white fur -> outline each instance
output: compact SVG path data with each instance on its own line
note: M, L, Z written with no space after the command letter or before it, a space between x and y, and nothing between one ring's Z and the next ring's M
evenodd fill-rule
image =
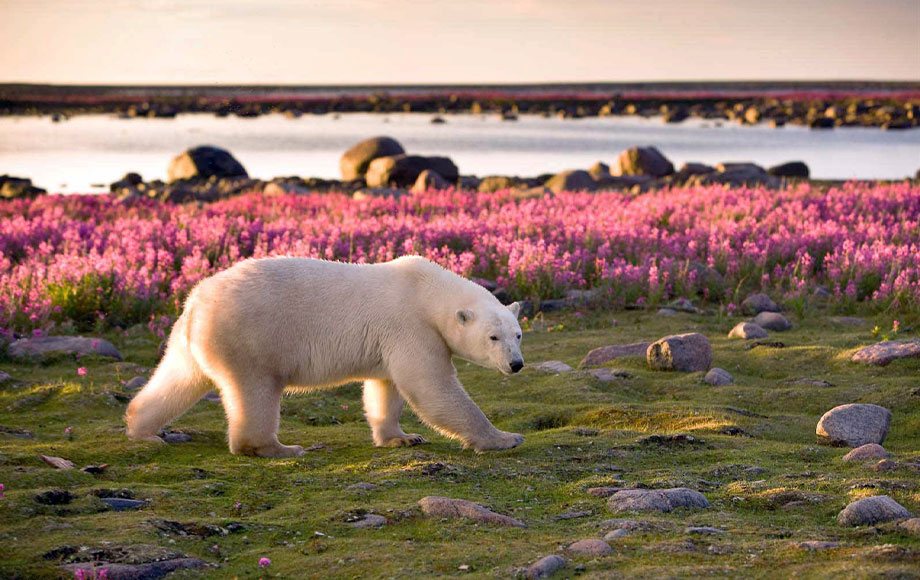
M523 441L522 435L498 431L463 390L450 357L454 355L510 375L522 363L517 303L506 309L487 290L420 257L406 257L382 264L360 265L287 257L244 261L201 282L188 296L184 311L172 329L165 355L150 381L131 403L125 415L130 438L158 441L157 431L187 410L214 383L221 393L229 424L230 452L270 456L295 456L304 453L300 446L283 446L277 438L283 389L310 390L335 387L353 381L364 381L364 406L376 446L412 445L424 442L421 436L403 433L398 420L406 401L426 424L478 451L515 447Z

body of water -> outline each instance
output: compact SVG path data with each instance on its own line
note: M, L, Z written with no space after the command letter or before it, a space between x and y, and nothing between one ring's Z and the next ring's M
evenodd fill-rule
M339 178L338 161L342 153L357 141L376 135L389 135L400 141L409 153L447 155L455 161L462 174L530 176L576 168L586 168L598 160L612 165L619 151L635 145L655 145L678 166L683 162L752 161L765 166L791 160L806 161L815 179L898 179L913 175L920 167L920 130L884 131L872 128L850 128L818 131L800 127L773 128L691 120L671 126L658 118L614 117L571 120L523 116L517 122L504 122L493 116L448 115L444 124L432 124L430 115L345 114L288 118L273 114L252 119L206 115L181 115L175 119L120 119L110 116L88 115L53 124L48 117L0 117L0 173L32 178L34 183L53 192L96 192L128 171L138 171L146 180L165 179L170 158L189 147L208 143L232 151L253 177L265 179L291 175L307 177Z

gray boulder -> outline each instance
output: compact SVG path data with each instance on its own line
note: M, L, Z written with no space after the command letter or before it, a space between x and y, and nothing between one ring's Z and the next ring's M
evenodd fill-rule
M587 556L604 556L612 552L612 549L608 543L599 539L584 539L575 542L568 546L568 551L577 554Z
M705 382L713 386L722 386L732 384L734 380L732 375L727 371L721 368L716 367L711 369L704 377Z
M741 303L742 312L751 315L756 315L763 311L776 312L780 312L779 306L765 294L761 293L757 293L749 296Z
M619 345L612 345L596 348L590 351L580 363L580 367L587 367L603 365L605 363L618 358L640 356L645 356L651 343L644 342Z
M613 175L617 176L630 175L644 175L656 178L674 174L674 166L657 148L649 146L647 147L633 147L620 153L612 170Z
M854 448L841 459L848 462L857 461L862 461L882 459L887 457L891 454L880 445L875 443L870 443Z
M854 501L847 505L837 516L837 523L842 526L873 525L899 519L910 518L911 514L908 510L889 497L884 495L869 497Z
M246 170L228 151L214 146L199 146L186 151L172 159L167 171L169 182L186 179L206 179L212 177L222 178L227 177L248 177Z
M779 332L788 330L792 328L792 324L782 314L775 312L770 312L764 311L756 315L753 320L753 323L765 329Z
M470 519L484 523L515 527L526 527L524 523L508 516L498 514L479 505L466 500L432 496L428 496L418 501L424 515L431 517L456 518Z
M706 509L710 507L708 500L699 492L685 488L673 488L660 490L644 489L630 489L617 492L608 498L607 507L609 511L616 513L634 511L650 511L669 512L674 509L681 507Z
M525 577L529 580L536 580L548 578L559 570L565 567L566 563L565 559L557 555L551 555L542 558L528 567L525 573Z
M890 427L892 415L888 409L877 405L869 404L847 404L835 407L824 414L819 421L816 428L816 434L819 443L836 446L858 447L870 443L882 444L886 437Z
M764 328L752 322L740 322L730 332L728 336L730 338L755 339L766 338L770 335Z
M77 336L45 336L41 337L20 339L12 343L8 348L9 357L21 359L26 358L36 358L40 359L46 356L56 354L69 354L92 355L114 358L122 361L122 357L113 344L103 339Z
M344 153L339 162L341 174L344 181L351 181L363 177L372 161L377 158L404 154L405 150L395 139L385 136L379 136L359 142Z
M413 186L421 173L426 170L431 170L437 173L445 180L454 183L458 180L459 174L457 167L449 158L431 156L403 155L379 157L370 162L365 176L367 187L409 187Z
M705 371L709 369L712 362L712 353L709 340L703 335L698 333L690 333L686 334L667 336L653 343L648 347L646 355L649 366L654 370L670 370L686 372Z
M559 193L565 191L592 191L596 189L597 184L591 174L583 170L568 170L557 174L544 183L545 186L555 193Z

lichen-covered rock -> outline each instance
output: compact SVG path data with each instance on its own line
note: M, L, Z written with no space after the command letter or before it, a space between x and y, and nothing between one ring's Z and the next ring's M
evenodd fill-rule
M837 516L838 525L845 526L872 525L898 519L911 518L910 512L888 496L883 495L864 498L850 503Z
M590 351L580 363L580 367L585 367L598 366L610 361L618 358L638 356L645 356L651 343L647 342L636 343L620 345L611 345L597 348Z
M886 340L873 345L867 346L860 349L851 357L853 361L871 365L884 366L895 360L905 358L920 358L920 339L903 339L901 340Z
M891 454L881 446L875 443L870 443L854 448L841 459L848 462L855 461L862 461L882 459L887 457Z
M704 335L697 333L680 334L662 338L649 346L646 353L648 364L654 370L669 370L687 372L705 371L710 368L712 361L712 353L709 341Z
M836 446L858 447L870 443L882 444L890 427L892 415L888 409L877 405L869 404L846 404L835 407L824 414L819 421L816 428L816 434L819 443Z
M766 338L770 335L764 328L752 322L740 322L729 333L729 338L755 339Z
M757 314L752 321L755 324L765 329L779 332L788 330L792 328L792 325L785 316L776 312L763 311Z
M607 504L608 510L615 513L634 511L651 511L668 512L678 507L699 508L710 508L709 502L701 493L687 488L672 488L659 490L643 489L632 489L619 491L609 498Z
M484 523L516 527L526 527L524 523L511 517L496 513L470 501L436 496L427 496L418 502L424 514L430 517L461 518L470 519Z
M8 349L9 356L13 358L40 358L54 354L69 354L92 355L114 358L118 360L122 360L120 353L111 343L104 339L78 336L43 336L45 337L27 338L19 339L11 344Z
M385 136L378 136L359 142L344 153L339 163L343 180L350 181L363 177L372 161L377 158L404 154L405 150L395 139Z

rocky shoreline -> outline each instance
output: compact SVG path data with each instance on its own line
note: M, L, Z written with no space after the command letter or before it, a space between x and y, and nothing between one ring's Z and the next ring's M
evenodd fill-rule
M729 187L760 186L775 189L790 183L807 182L818 184L839 183L811 180L809 167L803 161L791 161L767 168L752 162L725 162L712 165L690 161L677 168L654 146L636 146L623 151L609 164L599 160L592 167L526 177L502 175L479 176L462 174L451 158L408 154L399 142L388 136L378 136L359 142L343 154L340 160L341 179L292 176L280 177L267 181L250 177L244 167L229 151L210 145L194 147L176 156L169 165L167 181L157 180L145 181L140 174L131 171L108 187L119 200L152 199L171 203L210 202L252 192L274 195L321 193L343 193L359 199L386 196L400 196L432 190L454 189L482 193L509 191L515 198L524 199L564 192L620 191L633 194L674 187L721 185ZM0 175L0 199L32 198L48 193L27 178ZM913 178L920 181L920 169Z
M207 92L162 91L132 92L128 90L66 93L62 87L0 87L0 116L50 115L53 121L63 121L72 116L86 114L112 114L124 119L147 118L173 118L180 114L203 113L221 116L256 117L269 114L282 114L288 117L349 113L402 113L495 115L506 121L516 121L519 115L535 115L568 119L603 116L660 117L665 123L679 123L692 118L746 125L765 124L775 127L798 125L819 129L842 127L874 127L888 130L920 128L920 92L915 90L866 92L817 91L802 89L758 94L747 91L703 90L579 92L562 93L510 91L445 91L411 93L381 90L364 93L323 93L318 95L244 91L219 93ZM443 122L443 117L435 117L432 122Z

